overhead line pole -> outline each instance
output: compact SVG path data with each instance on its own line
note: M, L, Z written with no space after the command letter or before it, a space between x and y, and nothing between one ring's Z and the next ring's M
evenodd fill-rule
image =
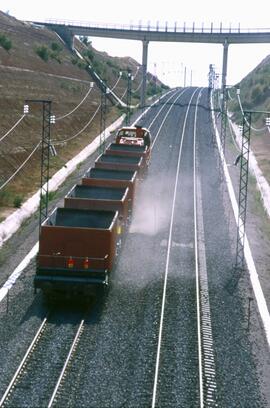
M227 99L226 82L227 76L228 54L228 42L226 39L223 45L223 58L222 79L222 88L221 93L222 97L221 106L221 145L224 156L225 154L225 147L226 135L227 113Z
M105 149L105 133L106 125L107 105L107 99L108 89L106 86L106 85L101 87L101 96L100 115L100 137L99 150L99 154L104 153Z
M147 67L148 51L148 47L149 41L145 40L143 42L143 47L142 66L142 77L143 75L142 81L141 94L141 98L140 102L141 108L144 108L145 107L146 95L146 89L147 71Z
M244 247L246 223L247 203L248 178L249 174L249 161L250 145L251 123L251 112L244 112L242 130L242 141L240 161L240 173L239 194L238 203L239 211L238 215L237 234L237 247L236 251L235 272L241 274L244 269Z
M126 115L125 122L127 126L130 124L131 108L131 99L132 93L131 95L132 87L132 82L133 78L132 73L130 69L128 69L127 90L127 100L126 105L127 103L126 111Z
M40 194L39 217L39 235L41 230L41 226L43 222L48 216L48 210L49 188L50 166L51 130L50 123L54 123L55 117L51 115L51 100L25 100L25 104L33 103L37 103L42 105L42 129L41 152L41 166L40 189Z

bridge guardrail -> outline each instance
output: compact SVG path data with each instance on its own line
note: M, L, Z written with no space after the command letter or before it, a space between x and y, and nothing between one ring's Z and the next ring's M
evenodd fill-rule
M223 27L221 22L220 27L214 27L212 23L210 27L204 27L204 25L197 27L193 24L190 28L184 24L183 26L178 26L176 22L174 26L170 26L169 27L167 23L161 26L158 22L154 25L149 24L145 25L141 24L117 24L99 23L83 21L74 20L54 19L46 19L45 22L36 22L34 23L61 25L79 27L91 28L116 30L135 31L167 32L188 33L204 33L209 34L226 33L239 34L270 33L270 28L243 28L239 26L237 27Z

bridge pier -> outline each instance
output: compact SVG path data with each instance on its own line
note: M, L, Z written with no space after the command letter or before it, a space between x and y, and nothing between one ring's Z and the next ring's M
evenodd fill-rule
M228 57L228 45L229 47L228 41L226 38L225 41L223 45L223 58L222 75L222 90L223 94L224 94L226 86L227 73Z
M142 82L141 92L140 105L142 109L145 105L146 95L146 91L147 73L147 67L148 51L148 47L149 41L147 40L143 40L143 45L142 64L142 77L143 75Z
M225 39L223 46L223 55L222 76L222 80L221 93L222 97L221 106L221 145L224 155L225 153L226 130L227 120L227 92L226 88L227 76L228 54L228 48L229 44L227 39Z
M51 30L55 31L65 42L72 51L74 50L74 35L70 29L62 26L54 25L52 27L51 25Z

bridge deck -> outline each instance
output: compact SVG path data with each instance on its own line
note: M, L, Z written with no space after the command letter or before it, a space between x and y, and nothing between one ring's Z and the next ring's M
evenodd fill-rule
M173 28L167 26L161 27L157 26L127 25L100 25L93 23L82 22L78 21L60 20L48 20L45 22L32 22L35 24L41 24L49 27L53 29L59 28L66 29L73 35L113 38L145 41L178 42L212 43L221 44L225 42L229 44L258 43L270 43L270 29L256 28L249 29L239 28L223 28L221 24L219 28L209 27L185 27L187 26L179 27L175 24Z

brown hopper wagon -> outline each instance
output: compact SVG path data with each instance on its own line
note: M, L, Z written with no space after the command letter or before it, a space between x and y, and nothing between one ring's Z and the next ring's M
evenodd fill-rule
M136 186L137 182L137 171L114 170L108 169L90 168L85 175L82 180L82 185L95 186L103 186L121 188L129 188L128 197L130 201L130 207L132 207L135 195Z
M113 155L105 153L104 153L99 156L95 162L95 168L107 169L114 170L120 170L137 171L140 178L143 176L143 161L142 157L131 157L124 155Z
M143 161L142 164L144 172L146 171L149 164L150 156L150 149L143 145L133 144L129 144L111 143L108 147L106 151L106 154L114 155L118 156L120 155L128 157L142 157Z
M35 288L40 288L47 292L67 292L88 294L93 285L107 284L109 275L113 267L117 244L117 231L118 211L87 210L66 208L57 208L41 228L39 253L37 257L37 268L34 283Z
M128 195L129 189L124 187L121 188L102 186L75 185L65 198L64 203L65 208L69 208L99 210L111 211L111 210L119 212L119 220L121 226L125 227L128 221L129 213L129 206Z

